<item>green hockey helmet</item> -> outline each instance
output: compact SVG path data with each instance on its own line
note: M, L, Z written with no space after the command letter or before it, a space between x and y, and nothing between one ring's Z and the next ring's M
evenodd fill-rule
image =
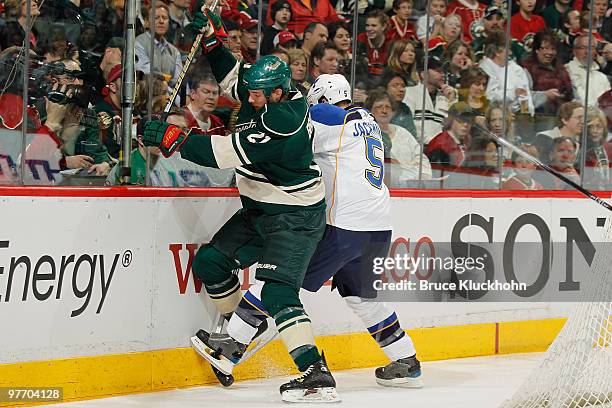
M269 97L274 89L280 88L285 92L289 92L291 85L291 71L288 65L278 57L273 55L268 55L261 58L253 64L245 73L243 77L244 82L248 90L263 90L266 97Z

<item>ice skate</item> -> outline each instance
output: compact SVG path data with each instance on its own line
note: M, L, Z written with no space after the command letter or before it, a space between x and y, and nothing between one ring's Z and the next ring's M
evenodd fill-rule
M215 333L209 333L203 330L199 330L196 335L191 337L192 346L200 356L204 358L214 367L226 375L232 374L233 367L239 362L247 346L236 341L227 334Z
M386 366L377 368L375 372L376 382L382 386L393 387L416 388L420 388L423 386L421 376L420 363L416 357L416 356L406 358L397 360L392 362Z
M291 403L334 403L342 401L336 391L336 383L326 364L325 359L312 365L303 373L301 377L294 379L287 383L281 385L280 390L283 401Z

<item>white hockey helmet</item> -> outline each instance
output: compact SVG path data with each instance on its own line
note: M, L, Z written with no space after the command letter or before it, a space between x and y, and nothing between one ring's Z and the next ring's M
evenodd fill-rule
M334 104L344 101L351 102L351 88L349 83L343 75L339 74L321 74L316 80L309 90L307 97L307 101L310 107L319 103L324 96L327 103Z

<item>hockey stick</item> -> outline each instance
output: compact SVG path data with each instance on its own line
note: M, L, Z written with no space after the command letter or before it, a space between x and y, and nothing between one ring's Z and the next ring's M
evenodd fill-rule
M199 50L202 39L203 39L204 33L200 32L196 37L185 62L180 73L171 95L165 107L161 116L161 120L165 121L171 109L175 102L183 82L188 70L189 69L197 51ZM217 6L219 0L214 0L214 2L209 9L213 12Z
M612 205L598 197L591 192L562 174L557 172L548 165L545 164L538 159L532 156L521 149L483 127L477 124L473 124L474 127L490 136L500 144L530 161L575 189L587 197L593 200L608 210L612 212Z

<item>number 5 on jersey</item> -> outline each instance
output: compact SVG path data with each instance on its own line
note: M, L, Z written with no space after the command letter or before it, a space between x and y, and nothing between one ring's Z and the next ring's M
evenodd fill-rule
M384 150L381 140L370 136L363 136L366 143L366 157L370 164L375 169L365 169L365 177L370 184L379 189L381 188L383 182L384 172L384 162L383 164Z

